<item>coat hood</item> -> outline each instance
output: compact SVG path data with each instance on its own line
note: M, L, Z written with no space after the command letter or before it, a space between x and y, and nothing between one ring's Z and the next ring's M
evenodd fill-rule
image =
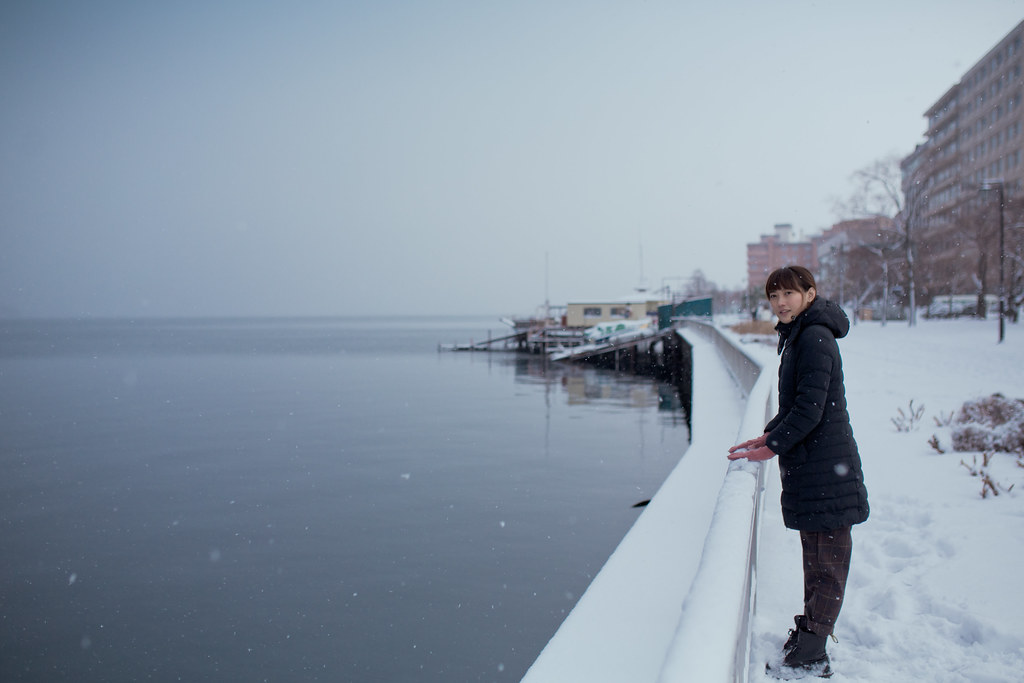
M804 328L813 325L822 325L829 329L836 339L844 338L848 333L850 328L850 320L841 307L829 300L818 297L813 301L809 307L789 323L779 323L776 328L780 335L778 350L781 354L787 339L793 336Z

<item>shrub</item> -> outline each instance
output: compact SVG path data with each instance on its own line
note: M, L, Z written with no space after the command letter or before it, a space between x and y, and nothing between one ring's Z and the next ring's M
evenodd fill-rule
M951 437L954 451L997 451L1015 453L1024 453L1024 401L1017 399L1009 399L998 394L964 403L953 422Z
M993 454L988 452L982 452L982 465L979 469L977 465L977 455L974 456L970 465L961 459L960 464L968 469L971 476L980 478L982 482L982 488L980 494L983 499L988 497L988 495L997 496L1002 492L1009 493L1015 487L1012 483L1008 488L992 479L988 469Z
M922 418L924 413L925 407L922 405L915 408L912 398L909 402L906 413L902 408L898 408L898 414L896 418L890 418L895 427L897 432L909 432L914 430Z

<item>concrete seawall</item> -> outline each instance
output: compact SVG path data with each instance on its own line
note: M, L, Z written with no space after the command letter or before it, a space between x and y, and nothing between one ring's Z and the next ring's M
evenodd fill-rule
M692 439L690 447L524 677L524 683L655 681L738 680L734 675L747 656L742 644L751 602L751 552L756 552L756 530L763 468L748 463L728 465L725 454L752 420L762 428L770 400L757 386L760 367L709 324L686 323L678 333L692 353ZM691 647L699 647L707 641L690 642L693 625L705 625L705 620L726 622L720 626L740 648L729 646L729 660L714 668L713 678L690 677ZM717 605L730 596L702 594L719 591L708 577L735 577L738 605L723 614ZM735 524L746 525L739 538L735 538ZM727 526L711 536L716 526Z

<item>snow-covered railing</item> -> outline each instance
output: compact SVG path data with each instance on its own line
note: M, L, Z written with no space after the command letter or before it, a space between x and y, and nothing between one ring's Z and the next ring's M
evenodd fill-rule
M752 391L761 374L761 365L744 352L739 346L728 338L713 324L696 320L678 320L678 329L697 333L714 346L723 360L727 369L747 396L749 405ZM775 414L772 412L769 418Z
M683 605L679 623L659 678L659 683L681 683L691 681L718 683L747 680L756 576L757 542L767 464L738 460L730 464L718 498L698 570ZM686 321L684 329L700 334L714 344L736 381L747 393L746 409L739 436L745 438L759 434L776 409L774 373L766 372L737 346L710 325Z
M578 680L593 683L706 681L715 683L741 679L748 659L749 625L756 551L757 524L764 465L728 463L724 455L739 435L756 434L763 428L771 406L771 378L763 378L760 366L714 326L687 322L679 332L691 346L694 403L692 413L693 429L686 457L682 457L525 675L522 683L561 683Z

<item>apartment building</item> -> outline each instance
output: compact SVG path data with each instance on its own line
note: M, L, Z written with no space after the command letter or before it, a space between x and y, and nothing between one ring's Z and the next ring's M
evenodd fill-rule
M998 262L998 249L993 246L998 232L998 193L982 190L1001 180L1009 221L1013 203L1024 199L1024 108L1021 103L1024 92L1024 22L1020 23L995 45L927 110L926 140L901 162L908 220L919 237L921 262L931 280L968 291L990 278Z
M1008 193L1020 195L1024 178L1022 159L1024 110L1021 99L1024 82L1022 70L1022 44L1024 40L1024 22L1022 22L980 61L967 72L959 85L960 112L959 152L962 162L961 176L967 185L967 190L991 179L1003 179Z

